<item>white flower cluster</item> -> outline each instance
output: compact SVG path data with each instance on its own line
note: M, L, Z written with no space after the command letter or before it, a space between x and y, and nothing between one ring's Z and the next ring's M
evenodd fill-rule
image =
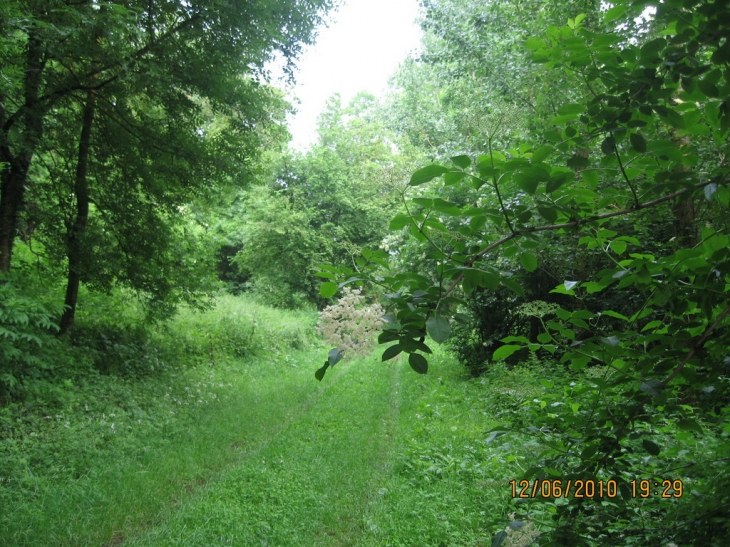
M384 324L383 316L386 311L378 304L364 305L365 298L361 295L361 289L351 289L346 286L343 290L343 295L336 304L330 305L320 312L319 331L325 341L343 351L345 358L370 356L376 345L375 334Z

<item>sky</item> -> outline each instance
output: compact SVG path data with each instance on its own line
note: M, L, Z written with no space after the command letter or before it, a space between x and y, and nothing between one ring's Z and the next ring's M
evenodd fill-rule
M361 90L380 96L386 88L388 80L408 54L418 49L422 32L416 22L419 12L418 0L345 0L342 7L330 15L328 28L321 28L316 43L306 48L297 64L299 68L295 74L296 86L288 92L290 99L299 98L300 104L294 103L299 113L289 119L289 128L293 136L292 147L302 152L316 140L316 122L328 98L335 93L340 93L344 105Z

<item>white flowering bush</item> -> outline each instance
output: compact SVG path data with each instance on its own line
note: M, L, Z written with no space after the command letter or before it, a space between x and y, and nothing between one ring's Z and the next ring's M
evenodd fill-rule
M375 335L382 327L384 323L383 317L385 310L378 303L366 305L360 289L352 289L346 286L343 290L343 296L334 304L327 307L320 312L320 319L318 326L321 336L331 345L340 349L345 358L351 358L357 356L368 356L374 349L376 344Z

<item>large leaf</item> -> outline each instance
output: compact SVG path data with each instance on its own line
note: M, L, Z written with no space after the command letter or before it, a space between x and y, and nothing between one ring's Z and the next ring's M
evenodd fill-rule
M332 296L337 292L338 288L338 284L334 282L326 282L321 285L320 290L320 295L324 298L328 298Z
M471 160L469 156L465 155L458 156L452 157L449 159L458 167L462 169L467 169L471 164Z
M386 361L391 359L401 353L403 348L401 347L400 343L393 345L389 347L383 352L382 357L382 361Z
M646 141L642 135L638 133L634 133L630 135L630 141L632 148L636 151L640 153L644 153L647 149L647 145Z
M532 154L531 161L534 164L541 162L549 156L552 152L554 148L552 145L544 145L539 148Z
M506 359L514 353L522 349L522 346L510 345L505 345L498 348L493 354L491 359L496 360Z
M389 226L390 230L399 230L410 224L412 221L410 216L403 214L397 214L391 221Z
M315 377L318 381L322 380L329 365L328 362L325 362L324 365L315 372Z
M507 539L509 537L506 531L503 530L498 532L493 536L491 546L494 547L501 547Z
M645 439L642 440L642 445L647 452L654 456L658 456L661 451L660 447L652 441Z
M457 204L444 200L440 198L435 198L433 201L433 207L435 210L450 216L459 216L463 213Z
M449 169L445 167L436 164L432 164L416 171L412 176L409 182L409 185L414 186L428 182L439 176L440 176L449 171Z
M429 318L426 322L427 331L433 340L440 344L447 340L449 338L451 331L451 327L449 322L445 317L439 316Z
M338 348L332 348L328 353L328 364L331 368L340 361L344 356L344 354L342 350Z
M662 384L659 380L655 379L649 379L641 383L640 389L645 392L649 395L653 397L659 396L662 391Z
M527 271L532 272L536 270L538 265L537 258L533 254L528 252L525 252L520 255L520 262Z
M409 364L413 370L420 374L426 374L428 370L428 363L425 357L421 355L416 353L412 353L409 357Z

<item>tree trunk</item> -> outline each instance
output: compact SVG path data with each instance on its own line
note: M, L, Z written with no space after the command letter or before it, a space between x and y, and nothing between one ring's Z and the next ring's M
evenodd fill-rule
M67 251L69 267L65 300L65 309L59 323L59 335L65 334L73 327L84 258L83 240L88 223L89 205L88 183L87 174L90 151L91 133L95 111L95 97L93 91L89 91L83 113L82 128L79 143L79 147L74 189L76 201L76 216L73 224L67 233Z
M45 63L43 59L43 43L34 33L30 33L28 41L26 59L26 68L24 84L24 102L18 119L22 124L22 136L17 144L17 154L13 155L9 138L8 120L2 127L3 134L0 135L1 161L6 163L2 171L0 189L0 272L6 273L10 270L13 245L17 230L18 215L23 204L28 171L35 151L42 137L43 107L38 100Z

